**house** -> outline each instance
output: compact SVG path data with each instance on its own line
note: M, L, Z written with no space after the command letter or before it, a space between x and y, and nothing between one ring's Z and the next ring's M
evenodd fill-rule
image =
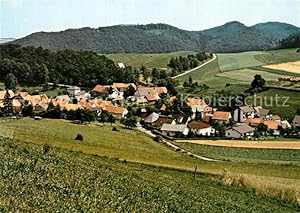
M225 136L229 138L237 138L235 139L242 138L249 138L253 136L255 129L246 124L242 124L242 125L234 127L226 131L226 135Z
M146 96L153 95L158 96L164 94L166 94L168 91L166 87L138 87L134 95L136 97L143 97L145 98Z
M274 131L273 135L280 135L280 132L278 131L279 127L281 124L281 122L275 121L271 121L268 120L264 121L264 124L267 126L268 130L272 130Z
M35 113L39 113L47 110L47 109L49 105L50 100L46 94L41 94L39 95L26 95L28 96L24 97L24 101L25 101L33 106L33 110Z
M292 122L293 126L298 127L300 127L300 115L296 115L293 120Z
M187 126L182 124L163 124L160 130L161 130L162 134L166 136L172 136L170 137L185 135L183 136L187 136L189 132L189 130Z
M74 97L76 95L81 92L81 89L77 86L71 86L67 88L67 91L69 95Z
M293 126L286 120L283 121L282 120L280 125L283 129L290 128Z
M116 89L121 92L127 91L126 90L130 87L134 87L132 88L136 89L136 85L133 83L113 83L112 88Z
M20 113L22 110L22 103L18 100L17 99L13 99L12 102L13 113L16 114Z
M195 135L202 136L211 136L215 135L215 129L214 129L209 125L205 123L200 121L201 122L197 121L193 121L188 124L188 127L192 133L193 132Z
M154 103L161 98L156 94L150 94L152 95L148 95L145 97L147 101L147 103Z
M6 90L2 90L4 91L0 91L0 100L4 100L4 98L7 92ZM13 98L15 95L13 91L12 90L8 90L8 91L10 98Z
M127 67L123 64L125 63L117 63L117 67L121 69L123 69Z
M245 121L246 124L253 127L256 127L260 124L264 122L263 118L247 118Z
M128 110L127 109L123 107L112 106L108 106L103 109L104 110L112 114L113 115L118 118L123 118L128 114Z
M242 106L244 107L240 107L235 110L233 114L234 114L233 117L234 121L244 123L247 118L254 118L255 114L255 109L252 107L246 106Z
M176 124L176 122L172 117L168 116L160 115L158 119L154 124L154 126L162 127L164 123L165 124Z
M96 85L92 91L98 93L107 94L109 91L111 87L108 85Z
M217 111L215 113L214 111L212 118L211 118L213 122L220 124L227 124L231 121L230 120L232 117L230 113L231 112Z
M145 116L144 122L147 123L151 124L155 122L159 119L160 115L154 112L152 113L146 117Z
M253 108L255 109L255 112L257 117L267 119L269 118L269 113L271 112L267 109L262 108L264 107L258 106Z
M83 107L79 104L68 104L66 105L65 105L63 109L69 111L75 111L79 109L83 109Z

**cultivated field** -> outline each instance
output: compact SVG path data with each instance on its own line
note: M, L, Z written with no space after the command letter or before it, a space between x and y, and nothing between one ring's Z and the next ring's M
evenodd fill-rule
M12 140L0 139L0 212L86 212L142 212L146 210L150 212L162 211L167 212L184 212L188 211L195 212L297 212L298 205L280 200L292 196L292 191L282 195L281 199L264 196L254 191L243 188L249 183L247 177L242 178L226 173L219 177L208 176L201 174L194 175L193 173L154 167L138 164L134 164L111 159L53 148L45 148L45 146L29 144ZM260 179L260 184L267 180ZM267 179L270 183L273 179Z
M277 70L281 70L294 73L300 74L300 61L296 61L294 62L290 62L278 64L267 65L263 67Z
M147 68L168 68L168 66L169 62L172 57L186 56L190 54L195 54L195 52L184 51L180 52L167 53L159 54L138 54L130 53L110 54L105 55L110 59L111 59L116 63L123 63L130 66L137 68L142 68L140 67L145 66Z

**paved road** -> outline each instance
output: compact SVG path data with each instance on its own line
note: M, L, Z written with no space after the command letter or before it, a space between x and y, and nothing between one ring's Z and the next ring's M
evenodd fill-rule
M202 67L210 63L215 60L216 60L217 56L214 54L213 53L213 58L210 60L204 63L197 67L190 70L186 71L185 72L173 77L172 78L172 79L176 79L177 78L185 75L197 70Z
M187 143L204 145L219 146L227 147L248 148L255 148L276 149L300 149L300 140L296 140L290 141L254 141L234 140L178 140L175 142L182 143Z
M218 160L201 156L190 152L177 146L170 142L164 139L161 141L166 145L174 149L175 150L179 150L183 153L187 154L189 156L206 161L220 161ZM137 125L137 129L142 132L148 135L152 138L154 138L158 135L153 134L151 131L144 128L138 123Z

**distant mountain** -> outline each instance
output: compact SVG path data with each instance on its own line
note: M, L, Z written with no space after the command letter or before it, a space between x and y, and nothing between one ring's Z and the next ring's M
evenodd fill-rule
M283 48L300 48L300 32L296 33L295 33L291 35L287 38L283 40L282 39L281 46Z
M241 23L235 21L227 23L221 26L202 31L187 31L165 24L131 25L121 25L106 27L101 27L95 29L91 28L71 29L59 32L38 32L12 42L23 46L41 46L48 49L55 50L71 49L78 50L87 50L94 51L98 53L154 53L180 51L199 51L222 52L235 52L255 50L264 50L279 47L279 40L285 38L292 32L300 32L299 28L292 25L274 22L266 23L248 27Z
M252 26L252 28L254 28L262 31L271 35L279 40L280 39L286 38L292 34L297 33L295 32L300 32L300 28L293 25L288 24L279 22L266 22L268 23L263 23Z

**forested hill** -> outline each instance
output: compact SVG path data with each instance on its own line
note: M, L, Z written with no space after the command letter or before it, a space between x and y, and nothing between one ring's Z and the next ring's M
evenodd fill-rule
M286 39L285 39L281 42L282 48L299 48L300 46L300 32L293 34Z
M280 46L280 40L295 32L300 32L300 28L295 26L282 23L272 22L256 25L248 27L238 22L230 22L224 25L203 31L187 31L169 25L163 24L135 25L120 25L108 27L94 28L71 29L59 32L38 32L12 42L23 46L30 46L41 47L52 50L62 50L66 49L81 50L87 50L99 53L158 53L163 52L186 51L228 52L234 52L256 50L263 50L275 48Z
M138 78L137 70L130 67L127 67L121 71L117 68L112 60L110 60L104 56L100 56L93 52L68 50L58 51L50 51L42 48L26 47L21 47L17 45L10 44L6 45L0 45L0 81L4 81L8 74L12 74L16 77L18 84L26 86L32 86L41 85L49 82L73 85L78 85L84 87L92 87L98 84L110 84L113 82L136 82Z

